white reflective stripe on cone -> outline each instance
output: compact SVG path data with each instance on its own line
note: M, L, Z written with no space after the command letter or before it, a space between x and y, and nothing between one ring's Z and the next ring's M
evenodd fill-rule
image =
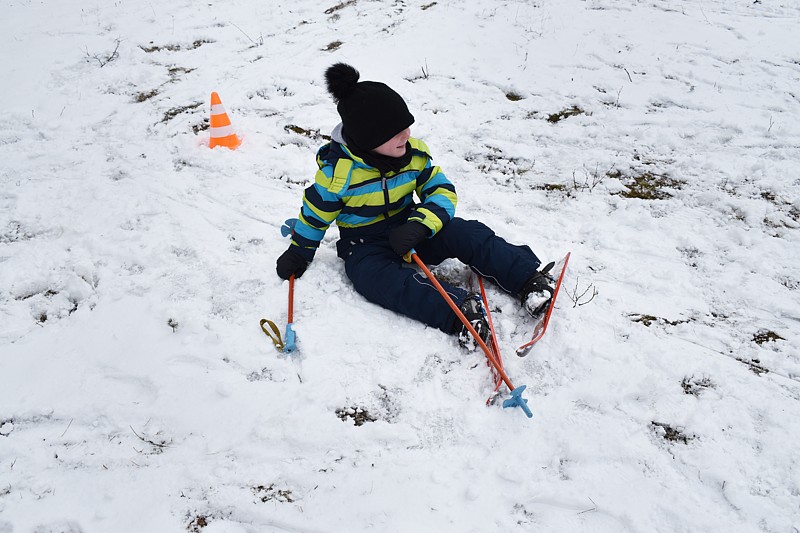
M232 126L229 125L227 126L211 128L210 138L221 138L226 137L231 135L235 135L235 132Z
M218 115L225 114L225 110L223 105L221 104L215 104L211 106L211 115Z

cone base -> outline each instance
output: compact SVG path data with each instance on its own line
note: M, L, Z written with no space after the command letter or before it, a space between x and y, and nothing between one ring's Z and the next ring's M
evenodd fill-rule
M232 150L236 149L240 146L242 141L236 134L220 138L211 138L209 142L209 147L214 148L220 146L228 148Z

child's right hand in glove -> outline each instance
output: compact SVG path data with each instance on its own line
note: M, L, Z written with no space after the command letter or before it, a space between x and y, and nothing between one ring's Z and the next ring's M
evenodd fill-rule
M293 274L296 278L300 278L308 266L308 262L298 254L290 248L289 248L277 259L276 270L279 277L287 281Z

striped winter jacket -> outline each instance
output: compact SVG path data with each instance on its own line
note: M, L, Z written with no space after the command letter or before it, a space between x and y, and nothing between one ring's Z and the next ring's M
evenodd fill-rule
M455 188L438 166L432 166L429 149L423 141L411 138L412 159L409 164L398 171L384 174L350 152L346 145L335 140L321 147L317 153L318 170L313 184L306 189L298 222L295 226L292 244L295 250L308 261L311 261L326 231L332 222L336 221L341 238L377 234L406 220L419 222L430 228L432 237L454 217L457 200ZM422 204L415 204L413 197L415 192Z

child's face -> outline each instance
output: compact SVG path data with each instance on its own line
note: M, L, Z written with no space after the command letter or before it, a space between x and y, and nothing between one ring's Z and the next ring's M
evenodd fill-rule
M400 132L389 140L376 148L373 151L378 154L390 157L402 157L406 151L406 144L410 136L410 128L407 128Z

